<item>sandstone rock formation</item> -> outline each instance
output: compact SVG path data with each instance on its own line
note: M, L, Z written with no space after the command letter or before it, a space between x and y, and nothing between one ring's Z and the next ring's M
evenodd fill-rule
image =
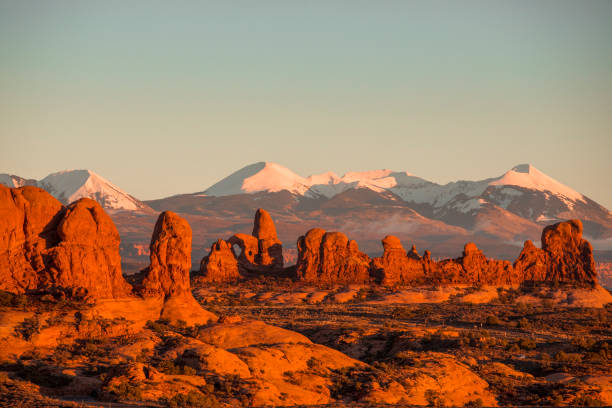
M350 240L341 232L326 232L320 229L311 229L306 235L299 238L297 243L298 249L298 262L296 266L297 280L320 284L333 284L364 283L369 281L369 272L370 258L365 254L359 251L356 241Z
M190 290L189 273L191 266L191 251L192 231L187 221L171 211L167 211L160 214L153 231L150 247L150 263L143 281L143 285L148 291L160 293L167 297L173 294L188 292Z
M49 289L55 287L81 290L80 294L87 294L97 298L109 298L127 296L131 291L131 287L122 277L119 250L119 235L112 221L96 201L84 198L73 203L67 208L45 191L36 187L8 188L0 185L0 289L18 293L33 289Z
M211 320L216 320L216 316L202 308L193 297L191 290L189 274L191 266L191 253L192 231L187 221L171 211L167 211L160 214L155 226L150 246L150 266L145 270L141 286L144 296L162 296L164 301L160 317L175 321L182 320L188 324L205 323Z
M583 227L580 220L570 220L545 227L541 236L542 248L538 248L530 241L526 241L521 253L514 264L515 269L524 275L526 280L541 281L581 283L591 285L597 284L597 277L591 244L582 238Z
M504 285L521 283L522 279L514 270L510 261L494 260L488 260L475 244L470 242L465 245L463 253L460 258L449 260L443 260L433 267L434 271L430 273L430 280L434 283L460 283L482 285Z
M60 240L59 244L49 249L46 255L48 260L47 272L44 276L46 280L41 282L42 286L79 287L87 289L88 293L95 298L117 298L129 295L133 288L124 280L121 270L121 261L119 253L120 238L117 230L111 219L96 201L87 198L83 198L69 205L57 229Z
M282 271L283 267L283 263L282 242L278 239L273 221L269 213L261 208L255 214L254 226L252 235L243 234L241 233L233 235L228 241L231 246L237 245L241 251L238 257L238 265L241 272L250 272L265 273Z
M414 245L409 253L406 253L400 241L397 237L389 235L385 237L382 241L384 252L382 257L372 258L372 272L378 282L384 285L405 284L415 284L423 281L425 270L425 263L418 254Z
M229 243L219 238L211 247L209 255L203 258L200 265L200 272L202 276L202 280L208 282L225 282L237 280L240 276L238 269L238 262L231 246Z

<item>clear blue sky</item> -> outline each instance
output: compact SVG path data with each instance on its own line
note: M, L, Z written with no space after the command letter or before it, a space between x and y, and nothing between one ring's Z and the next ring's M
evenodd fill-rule
M528 163L612 209L612 1L296 1L4 1L0 5L0 171L35 178L66 168L90 168L143 200L184 192L200 191L238 168L257 161L276 161L303 175L384 168L407 171L436 182L497 176L519 163Z

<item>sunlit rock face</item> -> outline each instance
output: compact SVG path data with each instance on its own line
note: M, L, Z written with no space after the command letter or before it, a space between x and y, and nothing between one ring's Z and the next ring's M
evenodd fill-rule
M58 287L69 289L80 289L80 293L97 298L123 297L131 293L131 287L122 277L119 250L120 239L115 225L97 202L86 198L80 199L66 207L44 190L35 187L9 188L0 185L0 273L0 288L15 293L22 293L29 289L39 289Z
M591 243L582 238L583 227L580 220L570 220L545 227L542 233L542 249L537 248L531 241L526 241L521 253L514 264L515 269L523 274L526 280L560 282L572 282L592 285L597 283L597 276Z
M283 253L282 242L278 239L274 223L270 215L267 211L260 208L256 211L252 235L239 233L234 235L227 241L230 245L240 247L240 253L237 258L239 270L244 273L255 272L255 273L272 274L283 271Z
M296 275L298 280L319 284L330 284L365 283L369 281L370 258L359 250L356 241L348 239L346 235L340 232L326 232L321 229L311 229L306 235L299 238L297 243L298 249L298 261L296 267Z

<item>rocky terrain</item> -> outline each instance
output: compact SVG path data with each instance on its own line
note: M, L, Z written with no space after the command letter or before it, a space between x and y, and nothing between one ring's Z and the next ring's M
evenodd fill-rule
M489 258L473 243L467 243L459 258L434 259L429 251L405 250L399 238L389 235L382 240L383 255L372 258L344 233L312 228L297 239L296 265L284 263L283 246L270 212L256 210L251 234L233 232L217 239L192 273L193 233L189 221L173 211L161 212L149 233L148 266L128 277L122 274L119 231L98 202L84 197L66 206L35 185L15 188L0 187L0 404L4 406L158 406L183 407L291 406L470 406L612 405L611 349L612 295L598 284L592 247L583 237L583 224L577 220L558 222L543 229L540 249L528 240L514 263Z

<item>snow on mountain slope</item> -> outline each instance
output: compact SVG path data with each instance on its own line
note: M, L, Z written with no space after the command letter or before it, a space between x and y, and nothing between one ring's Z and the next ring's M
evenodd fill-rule
M503 176L488 184L494 186L517 186L533 190L548 192L561 198L569 204L573 202L580 201L585 202L584 196L572 189L564 185L548 176L529 164L521 164L506 172Z
M139 210L149 208L144 204L97 174L89 170L67 170L51 174L38 182L38 186L46 190L64 204L68 204L83 197L94 199L107 209L120 210Z
M36 180L30 179L25 179L21 177L4 173L0 175L0 184L6 185L6 186L15 188L16 187L22 187L28 185L36 185Z
M296 174L287 168L275 163L263 162L259 162L243 168L218 182L203 192L203 194L214 196L223 196L239 194L262 192L276 192L285 190L302 195L307 189L304 178Z

